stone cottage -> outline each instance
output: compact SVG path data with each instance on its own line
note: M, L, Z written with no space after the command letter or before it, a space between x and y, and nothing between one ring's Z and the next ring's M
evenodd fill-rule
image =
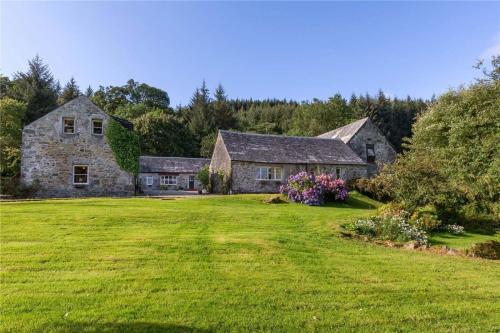
M318 173L333 173L337 178L350 179L367 176L366 164L353 150L340 139L335 139L256 134L244 133L220 130L218 135L210 165L214 190L219 191L224 187L233 193L276 192L289 175L302 171Z
M134 194L133 177L119 167L104 134L108 123L111 117L105 113L95 105L85 96L81 96L65 104L24 127L22 137L21 179L24 184L33 185L38 189L36 196L47 197L110 196L122 196ZM118 118L114 118L124 126L132 131L132 124Z
M196 191L202 188L196 176L199 171L205 166L210 165L210 159L200 158L168 157L140 156L140 171L139 178L141 191L145 194L150 195L161 194L166 190L181 190Z
M352 149L363 161L367 163L367 172L369 177L375 176L384 164L394 162L396 155L396 151L387 139L372 121L367 117L318 136L319 138L340 139Z

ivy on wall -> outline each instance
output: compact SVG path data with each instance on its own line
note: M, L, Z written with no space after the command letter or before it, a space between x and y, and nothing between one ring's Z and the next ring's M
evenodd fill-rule
M139 174L139 158L140 152L138 135L132 131L125 128L115 120L110 119L106 130L106 136L113 152L118 165L124 170L136 176Z

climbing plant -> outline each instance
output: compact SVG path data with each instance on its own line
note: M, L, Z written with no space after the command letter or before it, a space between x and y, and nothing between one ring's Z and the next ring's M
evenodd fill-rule
M114 155L118 165L124 170L136 176L139 174L139 158L140 152L138 135L132 131L125 128L116 121L111 118L106 130L106 136Z

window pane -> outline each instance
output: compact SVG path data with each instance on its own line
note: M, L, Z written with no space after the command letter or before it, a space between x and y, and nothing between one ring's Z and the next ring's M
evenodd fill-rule
M276 168L276 177L274 177L278 180L281 180L282 178L282 169L280 168Z
M88 166L80 165L82 166L74 166L73 169L73 182L76 184L87 184L88 182Z
M74 173L77 174L87 174L88 170L88 167L86 166L74 166Z
M74 118L63 118L63 132L66 133L74 133Z
M102 120L98 119L94 119L92 122L93 126L93 130L92 128L93 134L103 134L103 127Z

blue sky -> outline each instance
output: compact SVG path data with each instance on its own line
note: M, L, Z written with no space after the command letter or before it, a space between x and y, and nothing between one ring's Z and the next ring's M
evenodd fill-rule
M28 60L38 53L49 65L55 77L64 83L73 75L82 88L124 84L130 78L164 89L169 93L173 105L187 104L193 91L204 78L212 91L219 82L223 84L230 97L251 98L271 97L304 100L329 97L338 92L347 97L352 93L376 93L380 88L393 96L404 97L408 95L427 98L472 80L477 74L472 67L478 59L500 52L500 3L456 2L415 3L407 2L319 2L315 3L293 2L208 2L9 2L1 1L1 73L10 76L17 71L26 69Z

